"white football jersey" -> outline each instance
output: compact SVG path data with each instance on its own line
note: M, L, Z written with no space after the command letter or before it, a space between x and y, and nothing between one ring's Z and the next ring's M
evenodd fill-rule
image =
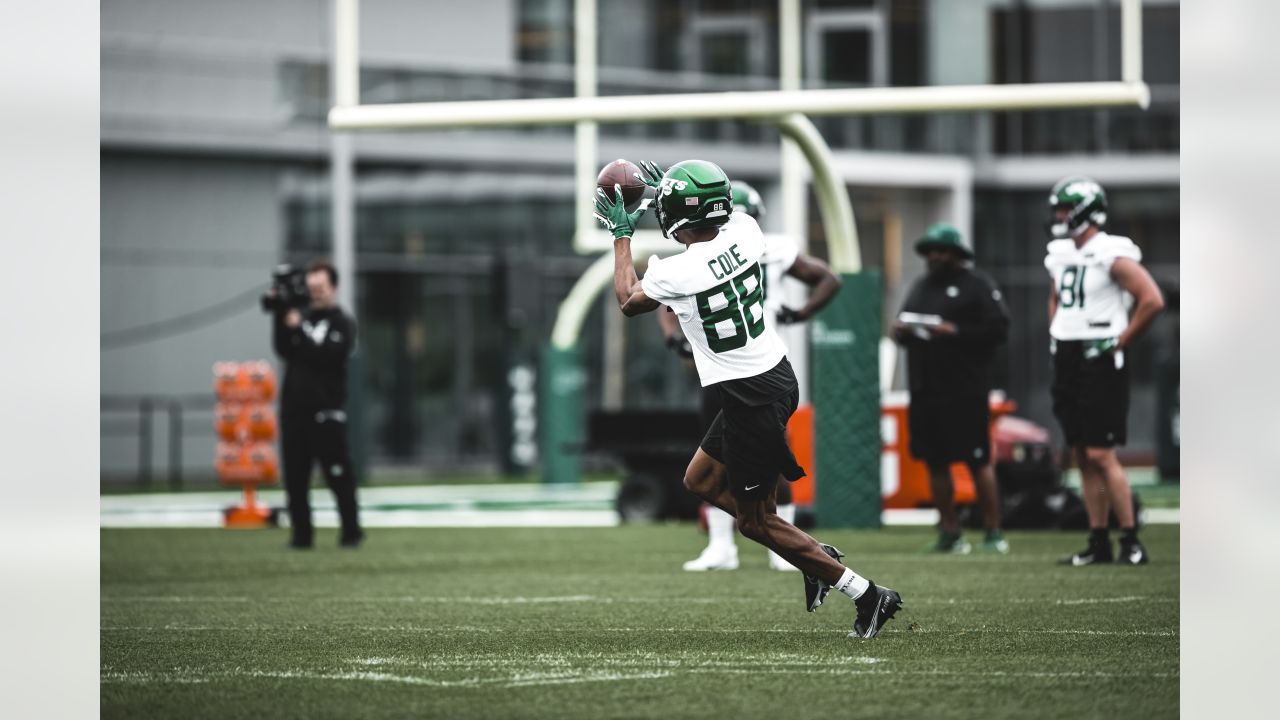
M1140 249L1128 238L1099 232L1078 249L1072 239L1053 240L1047 246L1045 265L1057 290L1057 309L1050 328L1051 337L1060 340L1085 340L1117 337L1127 328L1132 297L1109 275L1112 265L1119 257L1140 261L1142 256Z
M786 235L770 234L765 236L765 256L763 260L765 267L765 306L769 313L769 320L774 321L774 327L777 327L776 320L777 314L783 306L785 298L783 280L787 272L795 262L799 253L798 246L794 239Z
M764 280L765 239L756 221L744 213L733 213L714 239L688 246L684 252L664 259L652 256L641 284L646 296L672 308L693 350L695 364L702 386L759 375L772 369L786 354L785 347L777 335L764 301Z

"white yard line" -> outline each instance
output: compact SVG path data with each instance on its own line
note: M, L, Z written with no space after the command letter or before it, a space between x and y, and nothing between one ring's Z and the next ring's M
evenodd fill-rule
M361 489L362 520L368 527L608 527L620 524L616 513L611 509L540 508L524 510L513 508L487 510L476 507L483 503L529 503L602 504L611 508L618 488L617 482L605 481L566 486L534 483L477 485L372 487ZM223 508L240 503L240 491L232 490L189 493L143 493L100 496L100 527L221 527ZM939 519L935 509L884 510L882 515L885 526L933 526ZM338 527L338 518L330 494L316 490L312 496L318 527ZM1142 521L1149 524L1180 524L1180 508L1144 508ZM284 491L274 487L259 493L260 503L272 507L284 506ZM414 509L414 505L448 505L444 508Z
M883 511L882 516L883 523L887 526L936 526L939 520L939 515L937 509L888 509ZM1180 508L1144 508L1141 512L1140 520L1145 524L1180 524Z
M517 509L491 510L462 509L450 510L376 510L362 507L360 517L363 526L370 528L424 527L614 527L621 523L614 510L542 509L521 510ZM133 509L119 508L100 514L100 528L222 528L222 508L236 503L228 502L215 508L187 509L175 508L169 509L150 507ZM339 520L335 509L317 508L314 521L315 526L325 528L339 528Z
M693 627L589 627L560 626L535 628L533 632L579 633L694 633L751 635L756 634L827 635L838 631L827 628L806 629L743 627L721 628ZM1178 637L1178 631L1110 630L1075 629L1001 628L984 628L904 629L888 629L882 632L889 634L923 633L928 634L1049 634L1132 637ZM316 630L316 625L190 625L167 624L163 625L113 625L100 627L101 632L247 632ZM487 633L515 633L511 629L479 626L418 626L402 625L380 626L335 624L327 627L333 630L430 634Z
M371 487L360 489L362 523L368 527L609 527L619 525L617 513L612 509L618 483L606 481L567 485L533 483L481 485ZM222 491L187 493L143 493L100 496L100 526L118 528L161 527L221 528L223 508L239 504L242 495L235 488ZM318 490L312 494L317 527L339 527L332 495ZM280 488L261 490L258 502L267 507L284 507L286 497ZM527 510L518 507L485 509L480 504L531 504ZM413 505L442 505L446 507L417 508ZM591 510L572 506L581 504L595 505Z
M254 597L238 596L122 596L101 598L103 602L205 603L296 603L302 601L312 601L329 603L346 602L356 603L371 602L404 603L445 603L465 605L502 605L588 602L597 601L595 597L583 595L531 597L517 596L495 597L470 597L448 596L429 597L411 596L322 597L302 596L258 596Z
M238 669L230 671L178 671L166 673L160 672L102 672L99 680L104 684L122 683L129 684L175 683L180 684L205 683L222 680L265 679L282 679L312 681L355 681L412 685L442 688L458 688L495 687L510 688L595 682L611 682L665 678L670 672L654 672L624 673L593 671L570 673L519 673L505 677L489 678L466 678L455 680L444 680L435 678L362 671L334 672L313 672L298 670L247 670Z
M505 605L567 603L694 605L768 604L793 605L795 599L772 597L677 598L673 597L602 597L586 595L556 596L338 596L162 596L108 596L100 598L102 603L143 603L208 604L231 603L285 603L292 604L302 602L341 603L440 604L478 605ZM1001 603L1064 606L1141 602L1162 603L1178 603L1180 598L1153 596L1122 596L1114 597L1058 599L1050 598L1012 598L1001 600ZM910 599L910 605L961 605L990 604L989 600L974 598L944 598L914 597Z
M1079 679L1087 680L1120 678L1137 679L1168 679L1180 677L1177 672L1031 671L931 670L786 667L758 667L744 661L736 666L718 667L694 667L633 672L616 672L597 668L578 671L534 672L517 672L496 677L448 679L381 672L355 671L251 670L208 671L185 669L168 672L102 672L99 680L104 684L145 684L168 683L185 684L248 679L278 679L312 681L350 681L399 684L445 688L513 688L598 682L613 682L660 679L687 674L738 675L800 675L918 677L1011 678L1054 680ZM512 665L525 662L517 658L512 660Z

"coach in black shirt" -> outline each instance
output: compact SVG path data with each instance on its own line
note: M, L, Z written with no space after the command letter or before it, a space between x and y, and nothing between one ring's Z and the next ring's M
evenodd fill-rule
M999 292L987 278L968 267L973 255L954 226L939 222L916 243L916 251L927 259L928 271L911 289L893 328L894 338L908 350L910 453L928 465L933 497L941 516L939 538L934 551L967 554L972 548L959 534L949 466L964 461L972 469L987 530L982 549L1006 554L1009 547L1000 530L998 498L990 454L989 415L990 367L995 348L1007 339L1009 319Z
M357 547L364 537L358 519L356 480L350 458L346 423L347 365L354 346L356 329L354 321L337 307L337 271L330 263L316 260L307 266L306 283L312 304L304 311L293 309L274 313L273 348L286 363L280 413L284 480L292 531L291 547L304 549L312 547L314 534L309 496L312 465L318 460L326 481L335 496L341 524L340 546Z

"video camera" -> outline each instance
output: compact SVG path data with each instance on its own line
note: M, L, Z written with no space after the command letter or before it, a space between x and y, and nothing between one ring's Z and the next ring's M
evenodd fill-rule
M292 309L304 309L310 305L311 299L306 283L306 272L301 268L297 268L289 264L281 264L273 271L271 291L262 295L260 299L263 312L286 311Z

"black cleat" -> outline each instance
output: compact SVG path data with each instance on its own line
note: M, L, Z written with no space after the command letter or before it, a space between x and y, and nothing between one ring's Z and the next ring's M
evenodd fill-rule
M875 637L881 629L903 606L900 594L888 588L880 587L871 583L863 597L855 601L858 611L852 632L847 636L867 639ZM869 598L872 602L859 602Z
M818 578L805 574L803 579L806 597L806 608L808 612L814 612L820 606L831 589L830 585ZM820 542L819 547L828 555L838 562L845 555L834 547Z
M1115 559L1116 563L1132 565L1139 565L1149 563L1149 557L1143 545L1136 538L1128 542L1121 538L1119 555Z
M1060 559L1058 564L1079 567L1099 563L1108 563L1113 562L1113 555L1110 540L1099 542L1091 541L1089 546L1085 549L1072 555Z
M355 535L341 537L339 541L339 547L347 549L358 549L366 537L364 531L360 531Z

